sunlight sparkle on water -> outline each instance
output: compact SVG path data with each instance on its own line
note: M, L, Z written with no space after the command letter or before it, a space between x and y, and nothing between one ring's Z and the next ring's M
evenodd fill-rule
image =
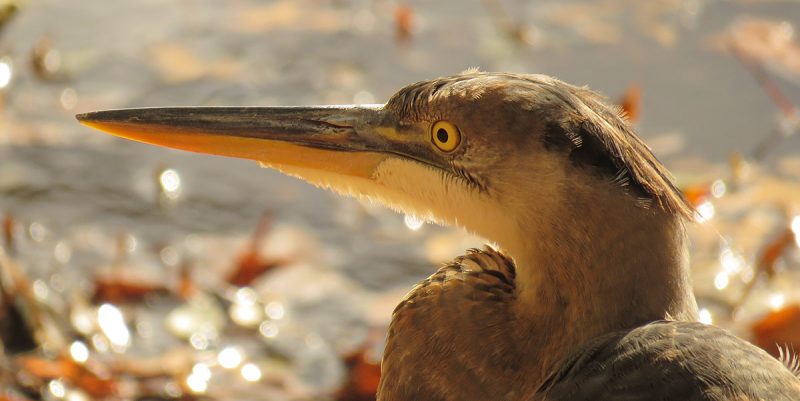
M66 392L65 399L67 401L91 401L91 400L88 395L84 392L79 390L73 389L71 390Z
M241 364L243 357L240 350L234 347L228 347L219 352L217 360L222 367L227 369L231 369L235 368Z
M190 335L189 341L192 347L198 350L204 350L209 347L210 343L208 336L203 333L194 333Z
M255 382L261 379L262 375L260 368L256 365L252 363L248 363L243 365L240 372L242 376L246 381L251 382Z
M784 294L780 293L775 293L769 296L769 303L770 307L774 310L777 310L784 306L785 301L785 298Z
M34 222L29 225L28 230L28 234L32 240L36 242L40 242L44 239L47 234L47 229L40 222Z
M108 341L104 335L97 333L99 334L94 334L91 338L92 345L94 349L101 353L109 351L109 345Z
M353 99L353 103L357 105L370 104L375 103L375 98L373 94L368 91L359 91L354 95Z
M66 389L63 383L59 380L51 380L48 385L48 389L53 396L57 398L63 398L66 393Z
M714 285L717 290L722 290L726 288L728 286L729 282L729 278L728 273L723 271L717 274L714 279Z
M259 305L250 303L233 303L229 309L230 318L238 325L246 327L254 327L260 323L263 318L264 313Z
M205 393L207 389L208 385L205 379L193 373L186 377L185 383L191 392L195 393Z
M167 318L167 326L172 333L182 337L191 336L191 335L196 327L194 316L189 308L178 308L170 313Z
M167 266L172 267L178 266L177 265L180 261L180 254L174 247L170 246L164 246L159 253L160 260Z
M703 308L699 310L699 316L698 320L702 323L708 325L712 324L713 322L713 318L711 313L708 309L704 308Z
M720 198L726 194L727 188L725 182L721 180L715 180L711 185L711 193L714 198Z
M407 228L408 228L413 231L416 231L420 229L424 224L424 220L422 220L412 215L406 214L404 217L404 222Z
M47 299L49 295L49 290L46 283L41 280L35 280L32 286L33 292L36 298L43 301Z
M725 272L732 274L737 273L741 271L744 264L744 259L742 256L735 253L729 248L727 248L720 252L719 259L722 266Z
M242 326L249 327L255 327L264 317L264 312L261 306L257 303L258 297L254 290L248 287L243 287L236 291L233 302L229 309L229 315L234 322Z
M268 321L263 321L259 327L259 331L264 337L269 338L274 338L278 335L279 331L278 327L275 323Z
M4 88L9 85L12 77L12 69L10 64L10 60L3 58L5 59L0 59L0 88Z
M89 351L87 346L82 342L80 341L76 341L71 344L69 349L71 358L76 362L83 363L87 361L89 356Z
M126 325L121 311L116 307L110 304L103 304L98 309L98 317L97 321L101 330L112 344L121 347L127 347L130 343L130 333Z
M251 305L257 303L258 296L252 288L248 287L242 287L236 291L235 296L235 302L242 304Z
M62 106L65 110L70 110L74 109L77 103L78 99L77 94L75 90L71 88L65 88L61 93L60 98L60 102Z
M179 194L181 185L181 181L180 176L176 170L170 169L166 169L160 174L159 178L159 182L162 188L164 194L167 198L172 199L176 199Z
M275 301L273 301L268 303L265 307L265 312L270 319L274 320L278 320L283 318L285 314L285 310L282 304Z
M706 201L697 206L695 214L695 221L699 223L704 223L712 219L715 213L715 209L713 203Z
M70 246L63 240L58 242L58 243L54 249L54 256L57 261L62 264L67 264L71 260L72 254L72 250Z
M192 375L195 375L203 381L207 381L211 379L212 374L210 369L208 365L204 363L198 363L193 366L192 371Z

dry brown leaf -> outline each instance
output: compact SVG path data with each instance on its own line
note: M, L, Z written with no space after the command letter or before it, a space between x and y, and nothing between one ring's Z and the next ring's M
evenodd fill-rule
M641 86L637 83L632 83L627 89L623 95L619 103L627 120L633 123L638 122L641 116L641 103L642 91Z
M130 302L141 302L147 295L164 295L170 293L169 289L163 286L143 283L135 283L118 277L110 278L100 277L95 279L95 290L92 296L92 302L96 304L106 302L114 304L118 304Z
M11 214L6 214L3 220L3 228L2 228L5 247L7 251L11 252L14 248L14 232L15 220Z
M259 246L271 229L272 217L271 213L265 212L262 216L256 229L253 234L248 247L241 254L238 258L234 268L227 278L227 282L236 286L248 286L256 279L265 273L275 268L285 265L288 261L280 259L273 259L263 256L259 250Z
M43 358L30 356L20 356L15 359L16 364L22 369L33 376L41 380L61 379L81 389L88 394L94 397L101 398L110 396L117 394L118 388L117 382L113 379L107 378L105 374L100 374L86 365L80 365L65 356L60 357L55 360L51 360Z
M0 401L33 401L31 399L18 394L2 393L0 393Z
M788 249L795 244L795 237L794 233L791 229L787 229L763 248L759 254L757 264L757 272L762 272L771 278L775 275L775 263L785 254Z
M755 277L747 283L740 296L737 305L742 305L746 299L750 296L757 281L755 278L762 274L766 275L768 279L772 279L776 274L776 264L784 255L789 249L793 248L796 241L795 234L791 228L786 228L781 234L766 244L763 248L759 250L755 267Z
M187 263L182 263L179 273L179 279L177 291L178 294L182 299L187 300L191 298L196 295L198 290L197 286L194 281L191 274L191 265Z
M380 363L375 361L368 357L368 350L362 349L345 358L345 363L348 370L348 377L346 383L339 391L336 398L337 401L375 401L381 375Z
M396 38L401 41L409 40L412 36L414 20L414 11L409 5L401 4L396 7L394 14Z
M779 310L771 312L762 319L752 325L751 329L754 337L752 342L774 356L779 357L779 351L778 346L785 346L795 350L800 349L800 305L796 305L787 306Z
M708 198L711 193L710 185L706 182L701 183L688 186L682 189L683 194L687 201L694 207L698 206L702 203Z

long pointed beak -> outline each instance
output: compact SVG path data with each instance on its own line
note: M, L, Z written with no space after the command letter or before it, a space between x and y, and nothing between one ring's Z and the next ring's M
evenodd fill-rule
M382 117L382 105L368 106L265 107L189 107L122 109L92 112L75 116L82 124L127 139L189 151L256 160L270 167L290 170L297 168L317 170L357 177L370 178L378 165L390 155L383 151L385 142L377 130Z

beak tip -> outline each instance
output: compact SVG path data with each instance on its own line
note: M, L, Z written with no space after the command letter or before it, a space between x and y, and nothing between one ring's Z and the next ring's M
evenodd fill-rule
M110 128L109 123L113 124L114 122L113 118L109 118L104 111L95 111L91 112L81 113L75 115L76 120L82 125L102 131L113 134L113 131L109 131Z
M94 111L77 114L75 116L76 120L82 125L97 129L104 130L99 127L107 125L105 124L117 122L115 116L107 110L104 111Z
M78 122L85 125L92 122L96 120L97 114L97 112L86 112L88 113L84 113L76 114L75 117Z

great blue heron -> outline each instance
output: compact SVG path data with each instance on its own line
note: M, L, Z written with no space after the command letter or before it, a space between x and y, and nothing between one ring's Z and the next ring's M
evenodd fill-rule
M148 108L91 112L77 117L84 124L129 139L186 150L250 159L345 195L368 198L413 215L444 224L459 226L494 242L498 247L469 251L414 288L394 312L384 356L378 399L387 401L434 400L800 400L800 381L792 371L763 351L721 329L697 323L697 308L689 277L685 222L693 213L663 167L615 109L594 92L541 75L471 72L413 84L402 89L384 105L362 106L218 108Z

